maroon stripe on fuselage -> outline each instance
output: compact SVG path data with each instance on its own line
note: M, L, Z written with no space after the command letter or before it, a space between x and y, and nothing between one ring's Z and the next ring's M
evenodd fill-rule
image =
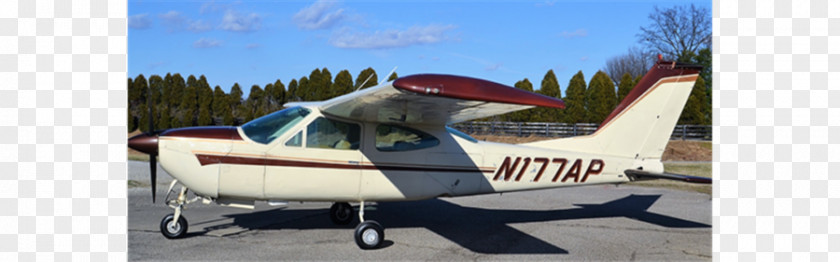
M192 127L172 129L167 130L161 133L160 136L177 137L197 138L214 139L237 140L244 140L239 134L236 127L230 126L204 126L202 127Z
M491 170L486 171L476 168L461 168L443 167L427 166L423 167L411 166L389 165L362 165L352 164L328 163L305 161L264 158L213 155L195 154L202 166L213 164L229 164L252 165L280 166L289 167L321 168L340 169L380 170L381 171L407 171L430 172L476 172L493 173Z

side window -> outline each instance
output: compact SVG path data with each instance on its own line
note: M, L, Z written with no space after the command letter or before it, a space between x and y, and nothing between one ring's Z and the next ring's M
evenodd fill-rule
M360 134L361 129L359 125L332 120L321 117L315 120L307 126L306 146L309 148L326 148L348 150L355 150L359 149Z
M302 137L303 131L300 131L293 137L288 140L285 144L288 147L301 147L302 145Z
M383 124L378 126L376 130L376 137L375 141L376 147L379 151L391 152L396 151L404 151L417 150L436 146L440 143L438 139L426 133L405 127L386 125Z

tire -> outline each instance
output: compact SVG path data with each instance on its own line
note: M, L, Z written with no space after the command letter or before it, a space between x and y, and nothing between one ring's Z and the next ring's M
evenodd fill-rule
M339 225L346 225L352 222L354 218L352 205L344 202L338 202L334 203L330 209L330 218L334 224Z
M382 243L385 237L384 232L384 228L377 222L372 220L368 220L361 223L357 226L354 233L355 241L361 249L373 249L379 247Z
M160 228L161 232L166 238L171 239L175 239L180 238L184 236L188 230L188 224L186 220L183 215L179 217L177 223L173 223L170 225L174 218L174 214L169 214L163 218L160 224Z

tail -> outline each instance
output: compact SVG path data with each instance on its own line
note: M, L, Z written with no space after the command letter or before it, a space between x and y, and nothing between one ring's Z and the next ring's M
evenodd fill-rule
M536 142L527 145L561 150L580 151L597 154L617 156L636 159L645 170L657 171L661 172L661 166L660 159L668 142L679 117L702 67L674 62L658 61L610 114L592 135L583 136ZM644 163L651 163L650 167Z

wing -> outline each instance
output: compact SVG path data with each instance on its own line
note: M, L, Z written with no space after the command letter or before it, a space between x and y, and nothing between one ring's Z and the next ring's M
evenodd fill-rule
M327 114L360 121L422 124L431 125L445 125L475 119L487 117L540 106L556 108L564 108L564 102L558 99L518 89L508 86L480 79L450 75L423 74L403 77L393 81L321 102L300 102L286 103L287 107L300 105L315 106Z

